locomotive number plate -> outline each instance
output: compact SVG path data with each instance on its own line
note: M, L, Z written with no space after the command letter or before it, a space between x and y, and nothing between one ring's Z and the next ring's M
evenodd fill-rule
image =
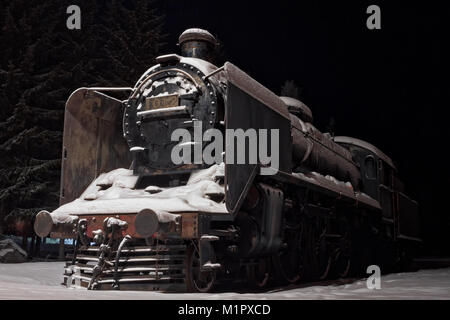
M169 95L156 97L150 97L146 99L145 111L146 110L151 110L167 108L173 107L177 107L179 104L179 95L177 94L173 94Z

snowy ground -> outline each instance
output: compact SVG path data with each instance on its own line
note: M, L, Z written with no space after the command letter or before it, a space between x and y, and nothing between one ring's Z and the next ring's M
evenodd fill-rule
M0 299L67 299L71 300L84 299L177 299L271 299L394 299L450 299L450 268L430 270L423 270L412 273L401 273L382 276L381 281L381 290L371 290L367 289L365 280L358 280L351 283L343 284L338 282L318 285L302 286L280 290L274 290L262 293L248 293L226 292L207 294L193 294L123 291L89 291L82 289L68 289L60 285L64 262L35 262L19 264L0 264Z

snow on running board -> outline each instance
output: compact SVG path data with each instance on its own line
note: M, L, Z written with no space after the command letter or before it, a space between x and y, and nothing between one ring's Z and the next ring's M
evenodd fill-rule
M132 170L122 169L117 169L101 175L91 183L79 198L60 207L51 213L53 220L61 223L70 221L70 216L77 215L106 214L113 214L136 213L146 208L154 210L163 210L169 212L210 212L227 214L225 203L213 201L208 195L224 194L224 188L217 183L217 178L224 175L224 164L214 165L206 169L193 172L187 184L182 186L167 188L160 188L156 186L149 186L145 189L134 189L138 177L133 175ZM151 192L157 189L159 192Z

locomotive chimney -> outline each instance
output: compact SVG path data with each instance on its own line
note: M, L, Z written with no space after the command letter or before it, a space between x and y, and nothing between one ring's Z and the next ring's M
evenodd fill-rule
M179 39L179 44L181 47L181 55L185 57L190 57L202 59L210 62L214 64L214 55L215 49L217 45L217 41L213 35L206 30L197 28L186 29L180 36Z

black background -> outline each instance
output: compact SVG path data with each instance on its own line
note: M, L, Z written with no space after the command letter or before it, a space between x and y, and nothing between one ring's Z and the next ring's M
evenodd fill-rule
M182 319L186 320L193 319L262 319L271 320L276 319L291 318L296 314L300 315L313 314L317 317L327 317L334 318L338 314L345 314L346 319L362 319L369 313L374 318L385 318L387 312L394 317L410 319L419 312L423 310L432 310L436 313L445 313L448 308L448 301L415 301L383 300L379 299L370 301L342 300L288 300L239 300L216 301L212 300L148 300L143 301L117 300L82 300L64 301L38 300L18 301L8 300L0 301L0 306L4 310L22 308L21 312L36 318L36 309L43 308L48 308L64 310L79 310L97 312L100 308L105 318L129 318L132 309L131 315L138 314L149 314L153 317L168 319ZM212 307L219 310L224 305L237 305L239 309L241 305L265 305L269 305L271 310L269 315L244 314L234 315L213 315L209 317L196 315L178 315L179 310L187 305L193 307ZM75 319L79 317L78 311L64 315L69 319ZM169 299L171 294L167 294Z
M303 88L301 98L312 110L316 127L325 132L330 119L334 118L336 135L354 136L376 145L393 159L406 186L406 192L420 203L422 231L427 255L449 254L450 213L448 209L449 166L447 153L449 133L446 115L448 106L448 56L443 48L449 37L447 29L449 10L438 2L374 1L214 1L168 0L158 2L161 13L165 14L165 30L168 35L164 52L178 52L177 42L179 34L188 27L205 28L218 37L224 45L227 60L235 64L278 95L285 80L293 80ZM381 7L381 30L370 30L366 27L367 7L373 3Z

